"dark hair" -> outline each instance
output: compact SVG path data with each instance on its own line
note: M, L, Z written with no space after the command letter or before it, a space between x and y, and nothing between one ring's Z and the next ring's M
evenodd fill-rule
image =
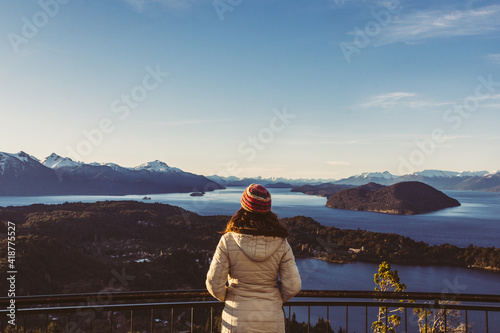
M265 213L256 213L247 211L241 207L229 220L224 233L233 232L244 234L272 236L285 238L289 236L287 229L283 226L276 214L270 211Z

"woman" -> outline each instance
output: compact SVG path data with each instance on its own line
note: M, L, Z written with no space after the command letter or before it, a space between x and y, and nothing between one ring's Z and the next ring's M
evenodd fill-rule
M301 290L301 281L291 248L286 239L288 232L271 210L271 197L269 193L262 185L252 184L244 192L241 199L242 208L232 217L228 223L224 234L221 238L214 255L207 275L206 286L209 292L218 300L226 303L222 316L222 332L255 332L280 333L285 332L285 323L282 305Z

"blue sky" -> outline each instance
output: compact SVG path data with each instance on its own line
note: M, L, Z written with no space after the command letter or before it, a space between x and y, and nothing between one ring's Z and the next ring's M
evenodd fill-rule
M493 1L472 1L252 0L87 0L43 0L39 1L4 1L0 3L0 73L1 151L13 153L22 150L42 159L52 152L86 162L110 162L131 166L158 159L183 170L205 175L264 176L299 178L340 178L367 171L387 171L398 174L428 169L453 170L498 170L500 163L500 3Z

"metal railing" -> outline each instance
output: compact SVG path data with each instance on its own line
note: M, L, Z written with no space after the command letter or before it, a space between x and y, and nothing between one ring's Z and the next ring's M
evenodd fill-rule
M7 298L0 298L1 332L58 332L62 331L70 333L91 332L217 332L220 328L220 314L224 304L213 299L206 290L181 290L176 291L126 292L104 292L93 294L79 294L24 296L15 298L15 329L8 324L12 317L11 299ZM452 330L450 318L456 319L458 310L462 324L462 332L469 332L474 317L474 332L500 332L500 295L470 294L454 294L410 292L341 291L331 290L304 290L284 305L287 332L335 332L333 326L340 326L343 332L372 332L371 321L381 309L385 311L384 320L388 325L389 309L401 308L401 323L398 328L398 332L427 332L427 314L439 310L443 315L440 332ZM425 321L424 329L417 326L412 309L423 309ZM322 310L323 327L311 321L317 308Z

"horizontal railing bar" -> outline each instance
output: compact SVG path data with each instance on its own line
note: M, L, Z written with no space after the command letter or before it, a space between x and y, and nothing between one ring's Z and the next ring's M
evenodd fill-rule
M119 311L132 310L149 310L152 308L189 308L218 307L223 308L224 303L216 301L205 301L203 302L180 302L158 303L130 304L99 305L93 306L88 305L84 306L49 307L43 308L30 308L16 309L16 312L26 315L32 314L51 313L64 312L68 313L79 312L85 312L85 310L102 311L108 311L115 310ZM0 314L9 312L9 310L0 310Z
M443 293L415 292L391 292L369 291L337 290L303 290L295 297L309 297L332 298L365 298L388 299L400 299L423 300L445 300L462 301L485 302L495 302L500 303L500 295L482 294L465 294Z
M164 308L202 308L217 307L222 308L224 303L216 301L205 301L201 302L179 302L157 303L129 304L120 304L96 306L75 306L57 307L17 309L17 312L24 315L35 314L55 313L62 312L66 313L83 312L86 310L101 311L105 311L146 310ZM407 308L427 308L432 309L436 308L478 311L495 311L500 312L500 306L489 306L451 304L419 303L410 303L374 301L289 301L283 305L295 307L302 306L338 306L361 307L378 307L382 306L394 308L400 307ZM0 314L8 313L8 309L4 310L0 310Z
M108 292L78 294L50 295L21 296L15 298L17 305L29 305L75 303L97 301L101 299L116 301L125 301L129 300L138 301L173 298L177 299L188 298L212 298L207 290L195 290L154 291L142 292L116 292L112 293ZM321 298L345 298L388 299L427 300L445 300L479 302L493 302L500 303L500 295L482 294L464 294L442 293L412 292L390 292L368 291L336 290L302 290L296 297ZM0 297L0 307L8 305L11 299L6 297Z
M396 308L400 307L407 308L417 308L440 309L455 309L460 310L483 311L500 311L500 306L487 306L473 305L451 304L420 303L399 303L376 301L368 302L370 301L313 301L309 302L305 301L292 301L284 304L287 306L319 306L317 307L326 306L333 306L366 307L364 306L373 307L378 307L382 306L390 308Z
M211 298L212 296L205 290L177 290L173 291L163 291L141 292L107 292L93 293L71 294L42 295L20 296L15 298L17 304L36 304L59 303L72 303L87 302L93 300L98 300L99 298L110 299L114 301L158 299L173 298L199 298L204 297ZM0 305L7 305L11 298L2 297L0 299Z

